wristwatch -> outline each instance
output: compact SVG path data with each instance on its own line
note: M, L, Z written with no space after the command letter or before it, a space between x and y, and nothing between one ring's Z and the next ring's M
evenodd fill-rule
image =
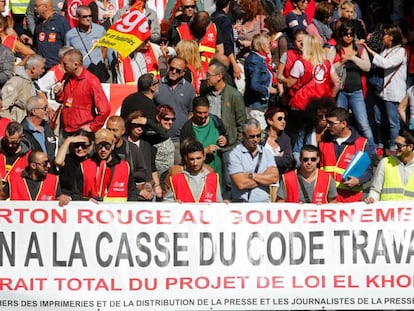
M249 173L248 176L249 179L253 179L253 173Z

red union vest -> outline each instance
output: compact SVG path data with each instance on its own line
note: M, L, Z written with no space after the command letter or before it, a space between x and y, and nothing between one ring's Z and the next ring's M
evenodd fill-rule
M81 162L81 163L80 167L83 175L83 196L91 198L93 195L93 187L95 183L95 179L97 168L97 166L95 162L90 159L86 159L85 161Z
M201 58L202 67L204 72L207 72L209 63L214 56L216 49L217 33L217 29L215 23L210 23L206 30L206 32L199 43L199 50ZM181 40L194 40L194 36L191 33L190 28L188 24L184 23L177 27L178 34L180 35Z
M315 186L312 198L312 203L319 204L324 203L328 203L328 194L329 184L331 177L329 173L323 171L318 169L316 178L315 182ZM294 170L282 175L285 184L286 192L286 202L299 203L299 188L297 172L298 171Z
M320 166L323 171L330 173L336 182L337 190L338 193L337 198L337 202L356 202L362 200L362 186L357 186L350 188L343 184L342 175L354 155L358 151L364 151L367 140L362 137L358 137L354 143L346 146L337 160L336 157L333 142L325 142L321 141L319 146L321 157Z
M0 176L4 181L9 179L10 176L15 174L20 175L28 165L28 157L31 151L29 151L21 157L18 157L14 163L9 168L6 164L6 158L5 154L0 154Z
M111 181L107 189L104 201L126 201L128 197L128 185L130 170L129 164L125 161L121 160L118 164L114 166L112 170ZM93 190L95 189L95 185L98 181L96 179L97 174L98 166L93 160L88 159L81 163L82 172L84 173L84 182L83 195L87 197L92 197L95 195Z
M110 184L107 191L107 195L105 196L104 201L127 201L128 197L128 183L129 179L130 169L129 165L127 161L121 160L114 168L114 169Z
M200 94L200 88L203 75L203 72L201 71L197 71L192 65L188 64L187 63L187 68L190 70L192 78L192 84L195 90L196 94Z
M147 50L143 54L145 61L146 65L147 73L152 73L158 80L160 77L160 73L157 59L153 50L153 49L150 43ZM123 69L123 75L125 84L136 84L138 79L135 79L131 63L131 58L129 57L123 58L119 57L119 61L122 63Z
M184 173L177 174L170 177L171 181L171 188L177 201L186 202L205 202L209 203L212 202L216 202L217 189L219 186L217 173L210 172L206 176L205 183L203 189L199 198L197 199L195 198L190 185L189 186L188 180Z
M61 82L63 80L64 74L64 70L63 72L59 65L60 64L57 64L53 66L48 70L51 71L54 73L56 83L57 82Z
M308 61L303 59L299 60L303 63L304 69L304 75L298 79L298 82L290 88L289 92L292 97L290 102L290 106L295 109L305 111L310 99L313 98L320 98L326 96L332 96L331 89L330 90L331 80L330 74L331 68L331 64L329 60L325 60L324 64L319 64L315 66Z
M10 200L32 200L28 186L25 178L20 175L15 174L10 176L9 181ZM51 174L47 174L45 179L41 183L39 190L36 196L35 201L47 201L56 200L56 192L58 184L58 176Z

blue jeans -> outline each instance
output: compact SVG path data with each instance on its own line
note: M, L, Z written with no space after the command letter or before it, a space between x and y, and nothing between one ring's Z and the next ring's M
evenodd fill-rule
M339 91L337 99L338 106L343 108L347 110L351 109L358 130L362 136L368 140L368 154L374 156L376 147L374 140L373 134L371 128L369 124L367 112L362 90L356 90L358 91L351 92Z
M375 112L375 121L377 128L389 128L389 150L395 150L395 145L394 147L395 140L398 135L400 128L400 117L397 108L399 103L385 100L379 100L374 108ZM382 131L379 130L378 144L382 147L387 142L387 138L381 136L384 136Z

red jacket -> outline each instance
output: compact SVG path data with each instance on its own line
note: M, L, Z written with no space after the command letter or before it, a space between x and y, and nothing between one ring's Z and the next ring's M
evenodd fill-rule
M10 176L9 182L9 186L10 200L32 200L29 189L25 179L20 173L19 175L15 174L15 175ZM38 192L36 196L35 201L45 201L56 200L56 192L58 185L58 176L51 174L47 174L45 179L43 181L39 181L41 184Z
M110 113L110 105L99 80L95 75L91 73L84 67L79 77L73 76L69 77L65 82L63 92L56 99L63 104L61 115L62 125L63 130L68 133L72 133L78 130L85 125L90 125L92 132L95 132L101 128L102 128L106 120Z
M20 175L28 165L28 157L30 153L30 150L23 155L18 157L12 165L11 167L7 167L6 164L6 158L5 154L1 153L0 154L0 176L2 180L8 180L11 175Z
M318 169L317 172L317 176L315 182L315 186L311 202L317 204L328 203L328 193L329 185L331 177L329 173L323 171ZM283 180L285 184L286 194L286 202L295 203L299 203L299 186L297 174L297 170L294 170L289 172L282 175Z
M187 178L184 173L182 173L171 176L171 187L174 194L176 200L182 202L216 202L217 194L217 188L219 187L218 176L216 173L209 172L206 176L206 180L203 189L199 198L195 198L190 185Z

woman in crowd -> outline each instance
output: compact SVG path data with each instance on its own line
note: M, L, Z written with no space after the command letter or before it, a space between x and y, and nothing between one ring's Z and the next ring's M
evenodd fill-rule
M8 27L9 27L7 18L1 15L0 16L0 37L1 43L9 48L14 54L20 56L18 57L22 57L22 61L17 64L21 66L24 65L25 59L30 55L32 55L36 53L30 48L21 42L16 36L9 34L8 33Z
M62 192L70 196L74 200L90 200L93 196L93 188L96 169L96 163L90 160L90 155L92 151L93 137L93 133L82 130L79 130L76 135L66 138L60 147L55 158L55 164L59 173ZM91 174L87 172L94 172Z
M161 188L164 189L165 177L170 167L174 166L174 145L170 137L168 139L160 143L153 145L156 149L155 161L155 165L160 179ZM169 131L170 130L175 119L175 112L173 108L168 105L159 105L157 109L156 119L165 131Z
M265 110L268 105L269 99L271 95L276 95L277 90L272 86L276 84L276 77L273 71L271 60L270 45L269 35L264 34L258 34L253 37L251 49L253 50L249 54L244 65L246 81L246 88L244 96L246 106L253 109Z
M356 39L358 40L365 39L367 35L365 24L362 20L356 19L355 2L347 0L340 4L339 11L339 18L333 23L332 27L334 34L335 39L338 39L340 36L340 28L343 23L347 21L351 22L353 25Z
M281 80L289 89L289 93L291 98L289 104L290 107L288 124L292 125L287 129L287 133L295 143L299 130L303 126L305 119L305 111L310 99L315 98L319 98L327 96L331 97L335 97L339 86L339 79L332 64L327 58L325 53L318 39L312 35L305 35L303 42L303 53L302 58L296 60L290 72L289 77Z
M358 44L356 40L354 24L350 21L346 21L340 26L339 35L335 49L336 54L329 57L333 60L334 66L341 80L340 87L337 98L338 106L347 110L351 109L358 130L368 141L368 145L370 150L369 154L374 154L376 148L372 131L369 125L367 111L364 99L366 92L366 74L370 69L371 65L367 51L363 46Z
M177 44L176 49L177 55L185 59L187 63L187 66L185 78L190 82L191 82L196 92L196 94L200 94L200 88L202 80L206 80L205 74L202 69L200 54L198 44L193 40L182 40Z
M323 46L332 38L333 30L328 26L331 21L333 14L334 8L333 4L327 1L319 2L315 12L314 19L313 17L312 22L306 29L308 33L316 36L320 41Z
M395 153L395 148L394 143L400 128L400 120L397 107L406 94L407 64L407 59L405 50L402 44L402 32L399 26L395 25L383 26L383 36L382 40L385 48L381 53L377 53L365 44L366 49L373 57L372 64L378 67L384 69L384 77L383 84L377 95L381 99L375 107L375 122L376 132L378 139L378 147L383 149L388 139L383 136L388 134L383 133L382 128L389 128L389 149L391 154Z
M288 39L284 33L285 23L285 19L282 13L278 11L272 13L272 15L266 17L265 22L266 26L269 30L268 34L270 38L270 48L272 59L273 69L277 76L277 71L279 67L281 57L287 52L288 44ZM281 94L283 93L283 85L279 84L278 87L278 93Z
M286 16L287 33L289 37L293 40L293 34L298 30L303 29L301 30L306 30L309 24L307 20L307 16L305 12L308 5L308 0L291 0L291 2L293 6L293 8Z
M287 118L287 113L285 109L278 106L274 106L267 109L264 116L266 121L267 127L265 131L266 136L263 142L264 147L270 150L273 154L280 174L282 174L288 171L292 168L293 159L291 142L289 137L284 131L286 126Z
M238 57L244 59L246 58L251 46L253 38L255 35L267 30L265 27L265 12L261 4L260 0L240 0L239 5L242 13L241 15L241 19L237 21L234 27L237 33L238 37L237 43L240 51Z

